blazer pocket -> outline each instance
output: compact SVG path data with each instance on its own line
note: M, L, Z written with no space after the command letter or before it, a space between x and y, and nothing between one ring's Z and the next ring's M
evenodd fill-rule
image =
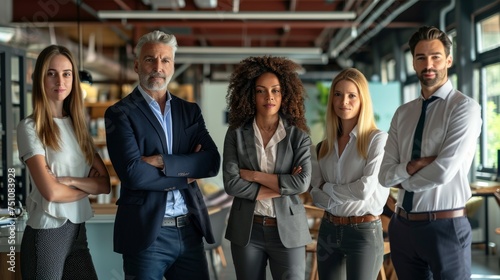
M118 200L116 204L119 205L128 205L126 204L133 205L141 205L144 203L144 199L143 197L135 196L121 196Z

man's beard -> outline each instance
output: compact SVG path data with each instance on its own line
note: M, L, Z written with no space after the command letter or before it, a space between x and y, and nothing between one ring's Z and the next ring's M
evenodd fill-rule
M172 77L173 76L167 76L158 72L154 72L150 74L143 74L141 77L141 81L144 86L145 84L145 86L147 90L155 91L159 91L166 90L169 83ZM161 83L157 81L150 81L151 78L160 78L164 79L164 83Z
M423 70L418 76L419 79L422 84L428 87L434 86L438 84L444 77L443 71L447 71L445 70ZM423 76L428 73L434 73L435 75L436 76L432 79L427 79Z

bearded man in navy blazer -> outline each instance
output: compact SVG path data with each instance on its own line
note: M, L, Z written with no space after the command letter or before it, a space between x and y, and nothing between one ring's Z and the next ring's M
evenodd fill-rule
M114 228L114 251L123 255L124 278L141 280L150 279L209 279L208 267L204 250L203 236L209 244L214 242L206 206L195 179L216 176L220 167L220 155L215 144L207 131L201 111L197 104L185 101L168 92L167 86L174 72L174 61L177 44L175 36L158 31L154 31L141 37L136 46L134 68L139 77L139 85L126 97L107 109L105 114L107 145L111 161L121 182L121 188Z

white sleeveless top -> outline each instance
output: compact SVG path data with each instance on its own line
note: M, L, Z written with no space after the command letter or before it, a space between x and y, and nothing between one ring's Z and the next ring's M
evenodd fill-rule
M75 177L86 177L90 171L90 167L86 162L85 158L77 142L70 117L60 118L53 118L60 130L61 140L60 138L61 150L55 151L50 148L45 148L42 144L36 133L34 120L29 117L21 121L17 128L17 137L20 161L24 162L31 157L35 155L41 155L45 157L50 170L54 173L56 177L68 176ZM88 196L77 201L64 203L52 202L47 201L41 194L31 176L30 175L31 188L31 192L28 196L26 203L29 218L26 224L33 228L38 229L42 229L57 228L61 226L68 220L76 224L85 222L93 216L92 210Z

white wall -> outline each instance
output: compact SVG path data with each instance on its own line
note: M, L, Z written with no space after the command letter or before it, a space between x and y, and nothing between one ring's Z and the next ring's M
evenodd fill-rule
M225 97L227 93L228 82L204 82L201 88L201 100L197 103L200 105L207 129L217 146L222 158L224 138L228 127L225 122L226 102ZM222 168L218 175L214 178L205 179L211 181L221 188L223 188L222 179Z

